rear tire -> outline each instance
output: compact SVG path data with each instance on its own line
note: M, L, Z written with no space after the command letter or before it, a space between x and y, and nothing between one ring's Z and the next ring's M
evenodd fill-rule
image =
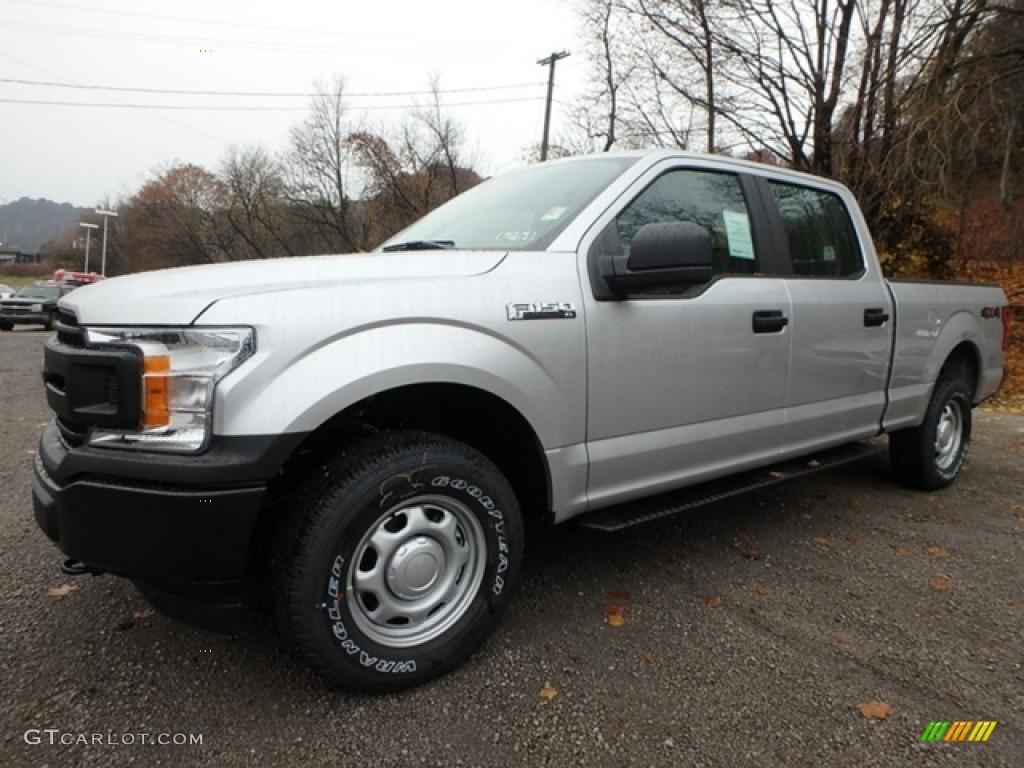
M515 493L496 467L476 451L447 437L419 432L392 432L362 440L333 456L308 480L277 535L272 565L275 615L281 629L307 664L331 681L349 690L372 693L400 690L424 683L457 667L482 645L510 602L519 573L523 549L523 527Z
M889 436L890 461L897 480L906 485L924 490L935 490L947 487L956 479L964 463L971 435L973 391L958 370L954 373L942 373L935 387L922 424L918 427L894 432Z

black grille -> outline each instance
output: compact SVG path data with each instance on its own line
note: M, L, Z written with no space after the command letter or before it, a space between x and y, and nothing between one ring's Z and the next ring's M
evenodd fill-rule
M70 311L63 309L59 309L57 315L57 323L56 327L58 340L62 343L72 347L83 348L85 344L84 334L78 323L77 318Z

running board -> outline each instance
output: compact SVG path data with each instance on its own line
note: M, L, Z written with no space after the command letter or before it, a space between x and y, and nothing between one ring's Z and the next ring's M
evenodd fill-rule
M877 454L885 450L885 442L874 441L854 443L774 465L703 483L677 491L604 509L580 517L579 525L585 528L606 532L613 532L658 520L722 500L774 485L795 478L842 466Z

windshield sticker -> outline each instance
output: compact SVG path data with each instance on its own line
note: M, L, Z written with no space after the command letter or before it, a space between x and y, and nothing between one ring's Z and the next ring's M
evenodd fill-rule
M564 206L557 206L551 208L540 216L540 221L557 221L564 215L568 208Z
M498 234L495 241L502 242L529 242L536 238L536 232L530 231L507 231Z
M730 257L754 261L755 256L748 216L743 213L725 210L723 214L727 237Z

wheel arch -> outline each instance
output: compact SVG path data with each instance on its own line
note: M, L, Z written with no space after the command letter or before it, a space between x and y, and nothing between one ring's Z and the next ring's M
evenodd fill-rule
M518 409L492 393L464 384L433 382L404 385L369 396L337 413L311 432L285 462L271 494L273 501L289 496L309 472L330 454L363 437L387 430L420 430L446 436L469 445L492 461L507 478L518 498L526 520L531 525L551 524L552 486L549 466L538 433Z
M956 345L947 355L939 371L937 379L945 375L959 373L963 375L964 380L971 387L973 403L977 403L981 371L981 357L979 348L973 341L965 340Z

